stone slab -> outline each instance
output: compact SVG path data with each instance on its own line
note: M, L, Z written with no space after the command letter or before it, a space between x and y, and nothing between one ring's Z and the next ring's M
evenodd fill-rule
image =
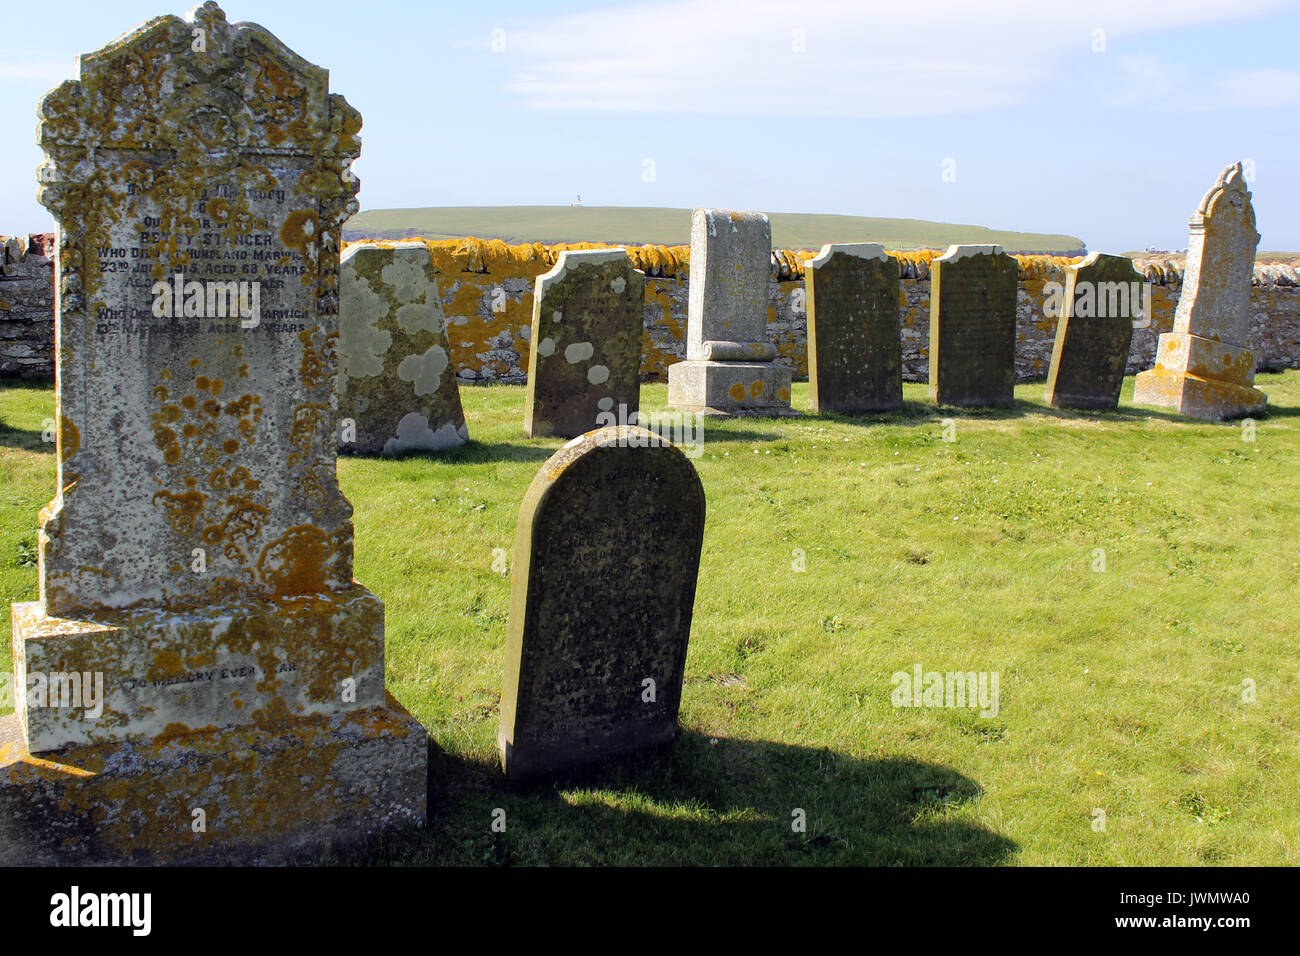
M624 408L628 420L638 411L646 276L634 268L624 249L606 250L562 250L553 269L536 279L530 339L532 343L525 399L525 433L530 437L560 436L573 438L597 427L600 414Z
M1046 402L1051 406L1098 410L1117 408L1130 350L1134 324L1142 315L1142 291L1145 281L1127 257L1093 253L1068 271L1045 392Z
M378 597L356 585L345 591L180 610L146 607L96 614L92 620L56 618L45 614L36 601L12 605L16 715L27 734L27 748L35 754L72 745L146 739L211 727L241 727L291 716L344 713L384 703L384 611ZM93 682L103 690L91 700L88 686Z
M871 243L823 245L819 255L806 263L805 276L811 406L814 411L849 413L883 411L902 405L902 356L898 259L886 255L882 245Z
M929 385L931 397L936 404L960 406L1011 405L1014 401L1018 263L997 245L951 245L944 256L931 261Z
M204 731L152 740L68 748L37 756L24 749L16 717L0 717L0 866L74 864L270 864L299 861L332 847L354 848L377 833L426 825L428 734L391 696L385 705L341 715L304 718L261 727ZM204 830L195 830L200 809Z
M343 452L395 455L411 452L435 452L464 445L468 435L433 263L423 241L387 244L355 243L344 251L340 264L339 369L336 385L340 423L338 449Z
M614 756L664 744L675 736L705 518L705 496L696 471L681 450L636 425L598 429L572 441L543 464L521 504L514 554L514 574L499 736L502 767L511 782L562 773Z
M1260 237L1256 229L1256 219L1242 164L1236 163L1223 169L1189 220L1189 242L1181 292L1172 330L1244 346L1250 329L1249 299L1256 250Z
M1162 368L1155 368L1139 374L1136 381L1134 399L1136 404L1171 408L1181 414L1196 418L1219 421L1265 414L1267 410L1267 395L1256 388L1215 379L1203 378L1187 372L1177 372Z
M39 139L45 153L38 196L58 222L58 495L43 512L40 542L42 597L54 615L74 616L86 608L217 602L236 594L275 597L277 585L251 572L268 551L284 553L309 526L331 545L311 575L339 588L351 585L351 508L337 488L334 400L340 236L343 220L356 210L357 182L348 169L360 151L360 114L328 88L328 71L307 62L257 24L229 23L214 2L193 9L190 20L160 16L79 61L79 78L62 84L41 101ZM189 573L195 547L205 550L206 572ZM203 50L194 49L196 29L204 38Z
M696 412L711 416L743 415L789 417L799 415L789 406L792 370L785 366L762 363L689 361L671 365L668 370L668 403L671 408L686 412Z
M769 283L771 272L771 231L768 217L760 213L700 208L692 214L687 342L687 361L707 360L704 342L728 342L743 346L753 343L768 343L767 328Z

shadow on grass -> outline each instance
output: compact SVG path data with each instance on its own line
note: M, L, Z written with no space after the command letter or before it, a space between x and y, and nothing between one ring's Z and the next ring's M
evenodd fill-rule
M42 432L38 430L29 430L14 427L0 417L0 447L5 447L34 452L46 452L52 455L55 450L55 445L51 442L47 442L43 439Z
M948 767L904 759L862 760L831 751L764 741L712 738L687 730L672 744L660 750L608 762L585 774L523 788L507 787L497 768L430 748L429 829L384 837L360 852L318 859L323 863L361 865L991 865L1004 861L1018 847L1013 841L980 825L945 818L947 813L980 798L980 786ZM796 809L807 815L805 832L792 830ZM491 831L495 811L504 811L505 832Z
M404 461L421 460L449 464L496 463L506 461L543 461L555 454L555 449L503 442L484 443L472 439L458 447L437 452L411 452L396 456L385 456L378 454L361 454L355 453L339 454L341 459L350 459L384 461Z
M1040 403L1017 399L1010 405L984 406L939 406L926 402L906 401L899 408L880 412L868 412L852 415L830 412L820 414L807 412L806 417L811 421L828 421L840 424L867 426L878 424L910 424L952 418L998 420L1018 419L1036 415L1065 420L1105 420L1119 422L1141 421L1153 418L1179 422L1193 422L1197 420L1152 408L1122 405L1115 409L1083 409L1059 408Z

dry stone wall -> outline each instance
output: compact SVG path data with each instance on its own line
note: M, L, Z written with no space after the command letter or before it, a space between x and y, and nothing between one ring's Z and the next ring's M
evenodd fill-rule
M21 378L39 378L52 376L54 364L54 341L53 316L54 297L53 274L54 234L35 234L20 236L0 236L0 377Z
M524 383L527 374L534 279L552 268L562 250L613 248L602 244L507 244L498 240L459 239L427 242L437 274L457 376L462 383ZM0 280L0 376L49 376L53 374L52 294L52 237L32 236L22 257L6 252L5 274ZM668 366L685 359L688 301L689 246L625 246L634 266L646 274L641 373L643 381L666 382ZM1300 279L1294 264L1255 267L1250 299L1251 327L1246 345L1255 354L1259 370L1300 367ZM1018 380L1042 379L1048 373L1057 319L1045 309L1052 292L1049 282L1064 285L1067 266L1079 259L1053 256L1019 256L1016 369ZM803 264L817 253L811 250L774 250L769 285L767 335L779 351L776 361L791 368L796 378L807 378L807 337ZM930 262L940 251L890 252L898 258L904 380L924 383L928 377ZM1152 324L1135 330L1127 371L1129 375L1153 366L1158 334L1171 330L1182 281L1181 264L1166 259L1135 260L1136 267L1152 284Z

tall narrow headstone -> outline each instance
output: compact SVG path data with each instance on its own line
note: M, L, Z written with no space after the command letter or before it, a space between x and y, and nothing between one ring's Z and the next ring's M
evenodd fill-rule
M1014 400L1018 262L998 245L951 245L944 255L931 262L929 385L932 400L941 405L1010 405Z
M771 235L769 218L762 214L703 208L694 210L692 222L688 308L687 360L668 367L668 404L676 409L710 415L790 415L791 369L773 362L778 352L767 336L768 291L771 272Z
M634 421L639 408L640 371L643 331L645 276L633 266L624 249L604 250L562 251L553 269L536 279L531 328L531 346L525 408L525 432L529 437L560 436L573 438L597 427L599 415L612 410L618 421Z
M1255 254L1259 238L1253 208L1241 162L1225 168L1190 219L1190 236L1182 288L1171 332L1159 335L1155 367L1136 376L1134 399L1136 403L1174 408L1182 414L1203 419L1220 420L1264 413L1268 396L1254 387L1255 357L1245 346L1249 325L1249 301Z
M825 244L817 257L807 262L805 274L811 404L813 411L853 413L893 409L902 405L902 352L899 307L899 263L877 243Z
M338 392L339 450L390 456L410 451L438 451L463 445L468 436L435 274L427 246L418 240L393 244L356 243L343 252L340 268L340 319Z
M1117 408L1130 350L1134 323L1143 316L1145 281L1127 257L1093 253L1068 270L1046 388L1046 402L1052 406L1096 410Z
M328 87L327 71L304 61L257 24L229 24L215 3L204 3L186 19L159 17L80 61L80 77L51 92L41 104L41 201L58 220L57 497L41 512L38 601L12 606L16 715L0 719L0 862L75 860L273 859L317 845L424 820L427 734L384 690L383 604L352 578L352 509L335 482L335 388L341 222L357 208L350 165L359 153L360 115Z
M616 426L593 431L572 441L543 464L522 502L514 550L514 575L499 737L502 766L509 780L519 780L576 769L608 757L666 743L675 735L704 525L705 501L702 484L685 454L650 431L634 426Z

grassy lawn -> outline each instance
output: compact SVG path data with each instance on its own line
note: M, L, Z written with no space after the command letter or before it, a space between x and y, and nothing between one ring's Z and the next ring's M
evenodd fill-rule
M1203 424L1132 406L1129 378L1119 413L1079 415L1043 407L1041 383L1018 386L1013 410L959 411L930 407L924 385L905 385L906 409L886 417L727 421L708 425L700 470L709 507L677 744L659 753L608 765L586 777L512 792L501 783L495 746L510 580L492 570L495 548L511 549L519 501L538 467L563 441L522 438L523 390L517 386L463 389L472 443L451 454L397 461L349 459L339 463L342 486L356 507L356 577L387 602L388 686L433 737L430 828L346 859L356 863L1025 864L1300 864L1300 610L1300 372L1258 376L1274 405L1249 442L1241 424ZM36 512L54 493L54 456L39 434L54 405L50 388L0 388L0 599L33 599ZM998 715L966 709L893 707L891 674L924 670L998 673ZM643 386L643 408L664 408L665 385ZM506 833L491 832L494 808L506 810ZM9 623L4 615L0 663L7 671ZM808 385L795 384L794 406L807 407ZM806 833L791 831L794 810L805 811ZM1244 681L1254 681L1256 701L1243 702ZM943 441L945 417L954 419L953 441Z

